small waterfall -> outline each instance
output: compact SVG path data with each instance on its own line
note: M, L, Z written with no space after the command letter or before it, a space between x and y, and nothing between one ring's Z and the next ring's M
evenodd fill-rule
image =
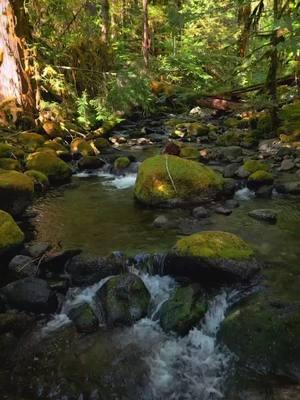
M234 197L238 200L245 201L250 200L255 197L255 192L254 192L250 190L246 187L245 187L241 189L237 190Z
M76 178L81 178L98 177L103 179L103 185L106 186L121 190L123 189L127 189L134 186L136 180L137 174L135 173L129 173L124 175L118 176L115 175L102 169L99 170L89 171L85 171L77 172L74 176L78 177Z

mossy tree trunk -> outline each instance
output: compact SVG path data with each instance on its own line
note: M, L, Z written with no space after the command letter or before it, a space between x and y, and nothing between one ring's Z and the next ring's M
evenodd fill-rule
M25 13L22 0L0 0L0 95L0 113L1 122L5 123L7 112L11 111L12 118L16 120L16 109L29 114L33 113L35 109L35 99L29 74L30 66L30 57L27 42L30 32Z
M149 0L143 0L143 34L142 51L144 59L145 65L147 67L149 66L149 62L150 50L151 43L150 34L149 23L148 8Z

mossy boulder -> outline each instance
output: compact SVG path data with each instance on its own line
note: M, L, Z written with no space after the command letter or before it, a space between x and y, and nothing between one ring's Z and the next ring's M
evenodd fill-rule
M238 358L238 363L241 368L245 367L252 369L261 374L274 375L281 378L285 377L298 382L300 381L300 344L299 340L300 330L300 313L299 302L293 304L285 301L281 301L275 296L269 293L260 293L250 297L244 304L235 307L226 318L222 325L220 332L220 338Z
M0 158L0 169L9 170L14 170L19 171L21 170L21 166L18 160L10 158Z
M258 171L268 171L269 168L267 164L261 161L257 160L247 160L243 165L243 169L249 173L252 174Z
M260 270L259 265L254 256L254 252L250 245L234 234L226 232L214 231L204 231L183 238L177 241L173 251L168 254L166 258L164 272L174 276L185 276L198 281L204 284L215 285L226 282L246 281L252 278L254 274Z
M24 174L32 179L34 183L34 186L35 190L39 191L44 189L48 187L49 185L49 181L47 176L43 173L39 171L33 170L29 170L24 173Z
M100 151L108 147L109 147L109 141L106 139L101 137L99 138L93 140L93 141L96 148Z
M129 158L127 157L118 157L114 162L114 169L118 170L122 170L128 168L131 162Z
M56 155L49 151L50 152L37 152L29 155L26 162L26 166L28 170L35 170L41 172L46 175L50 182L51 183L62 183L68 181L72 175L72 171L69 165L59 158Z
M141 279L136 275L128 273L110 278L97 292L97 299L101 304L104 310L106 322L108 326L125 325L131 325L136 321L146 316L147 314L150 301L150 293Z
M11 144L4 143L0 143L0 158L7 158L11 157L11 156L13 152L13 146L9 145Z
M241 141L241 135L239 132L235 131L230 131L218 136L217 143L218 145L223 146L239 146Z
M15 222L11 215L1 210L0 211L0 255L9 250L22 244L24 238L24 234Z
M183 159L179 157L170 155L159 155L145 160L141 165L139 169L134 191L135 198L142 203L148 205L176 205L198 203L210 200L222 191L224 183L223 178L218 174L208 167L194 161Z
M95 153L91 145L91 143L82 138L77 138L72 141L70 145L71 153L74 154L80 154L83 156L95 155Z
M57 141L55 140L49 140L44 143L43 147L54 150L56 152L64 152L66 151L66 147Z
M201 290L199 285L196 284L176 289L175 293L163 304L159 312L160 316L160 323L165 332L174 332L182 336L187 334L194 326L198 324L204 316L207 310L207 302Z
M45 133L46 133L48 137L53 138L59 137L63 137L65 136L65 132L62 129L59 123L54 121L46 121L43 125L43 129Z
M187 147L182 147L180 150L180 157L184 158L197 160L200 157L199 150L193 147L189 147L185 146Z
M270 185L273 183L274 179L272 174L271 173L264 170L258 170L249 176L247 184L249 188L253 188L253 189L266 185Z
M83 333L90 333L95 332L98 328L99 323L98 319L90 305L86 303L84 303L71 309L68 314L68 316L73 322L78 332Z
M231 117L224 119L224 126L228 128L235 128L239 125L240 121L239 119Z
M8 171L2 169L0 172L0 208L14 215L21 214L30 203L34 192L34 185L32 179L22 173L15 171Z
M45 141L45 139L42 135L35 133L25 132L27 133L20 133L17 137L18 142L23 146L26 151L30 152L35 151L35 150L43 145Z

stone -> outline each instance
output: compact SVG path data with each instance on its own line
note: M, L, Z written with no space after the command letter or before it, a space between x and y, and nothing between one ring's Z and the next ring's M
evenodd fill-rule
M0 335L7 333L12 333L17 336L22 336L28 329L32 327L34 323L34 319L30 316L24 313L8 311L8 312L0 314Z
M145 160L140 166L135 186L134 193L136 199L143 204L152 206L159 205L179 205L199 203L210 200L222 191L224 182L222 177L208 167L194 161L184 159L170 155L160 155Z
M240 206L239 202L235 199L228 199L230 200L226 200L224 204L226 208L231 209L238 208Z
M33 242L35 243L27 244L25 247L26 250L31 257L35 258L39 258L51 248L51 244L48 242Z
M218 206L220 207L215 208L215 212L218 214L224 215L227 216L231 214L232 214L232 209L227 208L222 206Z
M71 319L79 333L92 333L96 331L97 331L99 323L98 319L90 305L86 303L84 303L72 308L68 313L68 317Z
M78 162L78 168L82 170L85 169L97 169L102 167L105 163L104 161L96 156L83 156Z
M251 174L248 179L247 185L250 189L254 189L255 190L262 186L271 185L273 184L274 179L272 174L266 171L260 170L253 173Z
M257 209L249 212L248 215L253 218L260 221L264 221L273 224L277 222L277 212L273 210L269 209Z
M100 303L104 311L106 322L108 326L130 325L147 315L150 299L150 294L143 281L136 275L128 273L122 275L118 275L111 278L100 288L96 294L96 301Z
M255 196L259 198L270 198L272 196L273 190L273 186L271 185L266 185L259 187L255 192Z
M12 171L0 170L0 207L1 209L10 213L15 216L20 215L32 201L34 190L34 184L31 178L22 173L16 171Z
M300 195L300 181L297 181L293 182L279 182L275 184L275 188L278 193L296 195Z
M281 164L280 169L279 167L280 171L289 171L295 168L295 164L293 160L289 159L284 159Z
M58 183L63 183L70 180L71 174L72 176L72 171L69 165L59 158L57 157L55 153L49 152L37 152L28 156L26 163L27 169L32 169L41 172L46 175L50 182L55 184Z
M207 303L199 284L194 284L188 286L176 289L175 293L162 305L159 311L160 323L165 332L174 332L182 336L186 335L194 326L198 325L205 314L207 310Z
M226 283L242 282L248 281L256 275L260 270L260 266L254 255L254 251L250 245L237 236L228 232L208 231L203 231L183 238L177 241L173 251L168 253L164 261L164 273L175 277L182 276L200 282L204 285L211 286L217 286Z
M233 178L236 174L237 171L239 167L239 164L237 163L233 163L228 165L224 168L223 175L225 178Z
M243 167L245 166L241 166L241 168L240 166L236 172L237 177L241 178L242 179L248 178L248 177L252 174Z
M67 262L75 256L80 254L82 250L76 249L71 250L53 251L49 252L42 261L40 265L40 268L45 271L46 269L48 272L55 273L60 273L64 272L64 269Z
M218 153L220 158L225 161L232 162L237 162L242 155L243 155L243 151L241 147L239 146L229 146L227 147L219 147L217 150Z
M195 218L199 219L203 218L207 218L209 215L209 213L207 209L201 206L200 206L193 209L192 214Z
M23 255L16 255L10 262L8 266L10 271L14 274L16 278L20 278L29 277L35 276L37 272L37 266L34 261L32 257L27 256Z
M30 170L29 170L24 172L24 174L32 179L34 183L34 190L37 191L42 191L48 187L49 185L49 181L47 176L41 172L40 171Z
M131 160L127 157L118 157L114 162L114 169L117 170L123 170L130 166Z
M55 293L51 291L46 281L37 278L27 277L29 278L20 279L5 286L0 290L4 297L7 303L11 308L15 308L21 311L27 311L35 313L52 313L56 311L58 303Z
M168 225L168 221L169 222L167 217L163 215L159 215L161 216L156 217L153 223L154 226L160 228L166 227Z
M114 256L106 257L91 257L79 255L76 255L67 262L65 267L67 272L70 276L72 286L89 286L98 282L102 279L113 275L117 275L124 272L125 267L123 258L119 258Z
M7 252L19 246L23 243L24 239L24 235L23 233L14 220L11 215L10 215L4 211L0 210L0 256Z
M181 155L180 154L181 150L180 146L177 143L173 142L168 142L165 146L165 147L162 152L163 154L167 154L177 156Z

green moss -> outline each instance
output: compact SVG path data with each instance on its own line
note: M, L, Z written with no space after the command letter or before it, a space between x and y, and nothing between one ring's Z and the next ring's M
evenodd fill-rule
M114 168L117 169L123 169L127 168L130 164L130 161L128 157L118 157L114 162Z
M160 310L160 321L161 325L166 332L172 331L182 335L187 334L192 327L199 323L204 316L207 310L207 303L198 290L192 285L182 288L178 288L168 301L163 304Z
M4 158L11 157L13 151L13 147L11 145L4 143L0 143L0 158Z
M270 132L271 132L271 119L269 114L264 113L257 117L257 125L256 130L258 134L260 134L261 137L268 137Z
M233 131L229 131L219 136L217 140L217 144L223 146L230 146L239 145L241 141L241 135L237 132Z
M11 215L1 210L0 211L0 251L1 253L11 248L19 245L23 242L24 238L24 234L23 233L15 222Z
M192 197L196 197L203 201L215 196L217 192L223 188L224 182L223 178L208 167L194 161L182 159L182 158L170 155L160 155L145 160L140 167L138 174L134 192L136 199L146 204L153 205L166 202L172 199L178 199L190 201Z
M189 122L185 123L177 124L174 132L174 135L179 137L187 135L188 136L196 136L196 137L200 136L204 136L208 134L209 132L209 127L201 123L197 122Z
M62 182L67 180L71 177L72 171L70 167L65 162L60 159L54 154L51 152L39 152L29 155L26 164L27 170L35 170L41 172L47 176L50 182L57 183Z
M179 240L176 244L175 248L179 255L197 257L220 258L237 260L246 259L254 255L254 252L249 245L236 235L227 232L211 231L204 231L206 232L197 233Z
M282 121L283 129L285 134L290 135L298 134L300 136L300 101L284 106L279 113L279 117Z
M180 151L180 157L191 159L199 159L199 150L193 147L182 147Z
M261 181L265 181L272 182L273 180L273 175L270 173L264 170L258 170L249 176L249 181L259 182Z
M18 142L24 146L25 150L30 151L34 151L39 147L43 145L45 141L45 138L41 135L40 134L27 132L28 133L20 133L17 138Z
M95 145L98 150L102 150L103 149L109 147L109 141L107 139L103 138L98 138L94 140L93 141Z
M269 169L268 165L260 161L256 160L248 160L244 163L243 167L247 172L251 173L251 174L256 172L257 171L266 171Z
M1 171L0 169L0 190L8 189L10 190L14 190L17 192L21 191L31 193L33 193L33 185L32 180L22 173L15 171L7 171L2 169Z
M232 128L236 128L238 125L240 121L236 118L228 118L224 120L224 123L225 127Z
M54 140L49 140L44 143L43 147L54 150L56 152L66 151L66 147Z
M14 159L8 158L0 158L0 169L9 170L15 170L20 171L21 169L21 167L19 161Z
M46 175L39 171L34 170L30 170L23 173L27 176L33 179L35 185L40 185L43 187L47 186L49 185L49 181Z
M86 140L81 138L77 138L72 141L70 146L71 152L72 154L76 154L78 153L84 156L92 155L96 154L91 146L91 143L86 141Z

